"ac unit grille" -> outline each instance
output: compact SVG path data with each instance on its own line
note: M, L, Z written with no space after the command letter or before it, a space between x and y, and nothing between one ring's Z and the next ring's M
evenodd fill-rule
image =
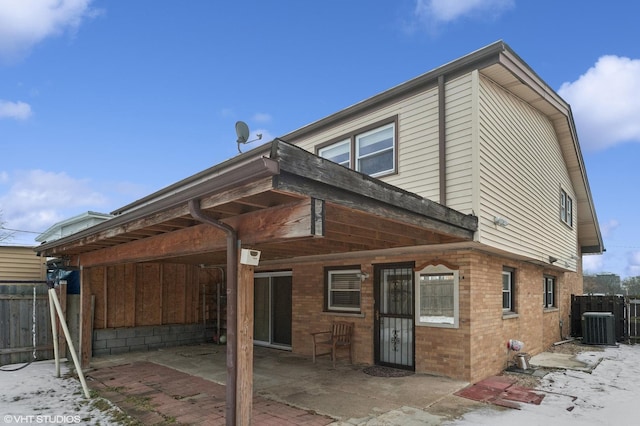
M582 341L584 344L599 345L616 345L615 332L615 316L609 312L585 312L582 316L583 337Z

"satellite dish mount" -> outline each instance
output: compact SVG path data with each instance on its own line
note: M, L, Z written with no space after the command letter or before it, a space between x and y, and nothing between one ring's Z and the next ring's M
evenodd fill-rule
M255 139L251 140L248 140L249 136L249 130L248 126L245 122L241 121L237 121L235 126L237 135L237 142L238 152L241 153L243 152L240 149L240 144L245 144L256 141L262 139L262 134L257 134Z

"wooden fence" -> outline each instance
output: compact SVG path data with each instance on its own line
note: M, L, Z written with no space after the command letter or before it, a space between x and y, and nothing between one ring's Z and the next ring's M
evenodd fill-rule
M571 328L572 336L578 337L582 336L582 315L586 312L609 312L614 313L616 341L619 342L627 341L631 343L640 343L640 296L604 295L586 295L580 296L572 295L571 320Z
M627 328L629 336L630 343L640 343L640 296L632 296L628 298L628 328Z
M33 360L34 346L34 335L35 337L35 352L37 360L49 359L53 358L53 345L49 307L48 288L45 281L0 281L0 365L25 363Z

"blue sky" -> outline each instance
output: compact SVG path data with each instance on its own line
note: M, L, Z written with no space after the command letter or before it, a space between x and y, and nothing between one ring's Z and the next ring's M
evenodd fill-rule
M637 223L640 147L640 4L631 1L551 0L328 0L317 2L299 0L251 1L0 0L0 208L5 229L14 230L12 238L1 243L35 245L34 237L54 223L87 211L109 212L237 154L234 122L243 120L266 140L285 134L493 42L503 39L553 88L571 104L607 252L602 256L585 256L586 272L615 272L623 277L640 275L640 230Z

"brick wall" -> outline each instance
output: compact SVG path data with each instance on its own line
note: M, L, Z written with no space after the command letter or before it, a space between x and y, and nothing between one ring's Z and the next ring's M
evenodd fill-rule
M564 334L569 332L570 294L581 293L579 274L558 272L539 266L473 250L462 250L407 255L364 257L339 260L298 263L292 266L293 275L292 350L296 353L311 355L311 332L329 329L333 320L349 320L355 323L353 355L355 363L370 364L374 363L374 322L373 265L378 264L414 261L418 265L439 260L459 267L460 314L459 328L455 329L415 326L415 366L417 372L441 375L474 382L503 370L514 353L507 350L506 343L510 338L525 342L524 351L532 355L543 351L555 341L561 340L559 324L561 318L564 322ZM336 314L323 312L324 288L324 266L356 266L370 275L362 284L361 305L361 314ZM502 317L502 266L515 268L516 316ZM544 310L542 304L543 283L542 278L545 273L556 277L558 309Z

